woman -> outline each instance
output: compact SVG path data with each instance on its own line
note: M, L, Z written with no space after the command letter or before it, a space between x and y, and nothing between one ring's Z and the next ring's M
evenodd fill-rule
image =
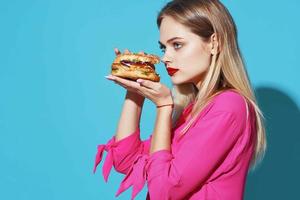
M103 174L106 181L112 166L119 172L126 175L116 195L133 186L132 200L147 182L148 188L147 199L156 200L203 200L210 199L235 200L242 199L248 170L256 165L263 157L266 147L265 134L261 111L257 105L238 47L236 26L228 10L217 0L175 0L166 4L159 14L157 20L160 33L160 45L164 53L162 60L167 69L173 68L177 73L170 73L173 86L172 93L164 84L145 80L131 81L112 76L106 77L128 90L126 96L116 135L105 145L99 145L94 170L101 160L103 151L108 151L103 168ZM145 96L157 106L154 131L148 140L140 141L139 121ZM115 48L116 54L121 53Z

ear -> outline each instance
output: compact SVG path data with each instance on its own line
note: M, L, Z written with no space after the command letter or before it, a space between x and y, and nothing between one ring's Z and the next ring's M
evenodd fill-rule
M216 33L213 33L210 38L211 54L214 55L218 53L219 51L218 39Z

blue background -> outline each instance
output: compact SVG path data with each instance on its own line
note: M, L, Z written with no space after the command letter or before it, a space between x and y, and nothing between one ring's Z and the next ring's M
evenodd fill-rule
M104 143L114 135L125 95L125 90L104 78L110 71L110 65L115 56L112 48L117 47L123 51L126 47L133 51L141 51L162 55L158 47L159 32L156 26L156 15L166 1L158 0L154 1L146 0L119 1L89 0L82 1L60 0L42 1L34 0L0 0L0 155L0 199L19 200L52 200L113 199L123 177L113 170L109 178L109 182L105 183L101 175L102 162L96 174L92 174L96 145ZM239 32L239 42L246 62L249 75L266 118L268 142L268 150L264 161L255 172L251 172L247 181L245 199L294 199L299 196L298 190L300 162L300 137L299 124L300 120L299 59L299 15L300 2L295 0L284 1L233 1L227 0L223 2L231 12L236 22ZM147 99L141 121L142 139L146 139L152 131L155 118L155 106ZM171 86L169 77L160 63L157 70L166 85ZM120 195L117 199L130 199L131 189ZM145 186L136 199L145 199L147 190Z

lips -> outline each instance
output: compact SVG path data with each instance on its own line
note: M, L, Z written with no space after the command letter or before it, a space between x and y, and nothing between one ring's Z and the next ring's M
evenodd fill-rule
M167 67L167 71L169 75L169 76L173 76L179 69L171 67Z

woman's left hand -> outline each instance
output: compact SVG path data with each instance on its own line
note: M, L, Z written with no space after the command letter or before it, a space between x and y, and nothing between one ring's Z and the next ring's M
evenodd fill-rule
M135 90L141 95L147 98L153 102L157 106L162 105L169 104L173 103L172 94L171 96L171 91L168 87L163 84L159 82L156 82L144 79L139 79L135 82L136 81L129 80L115 76L111 75L105 77L108 78L106 79L112 80L116 83L127 89L131 89Z

